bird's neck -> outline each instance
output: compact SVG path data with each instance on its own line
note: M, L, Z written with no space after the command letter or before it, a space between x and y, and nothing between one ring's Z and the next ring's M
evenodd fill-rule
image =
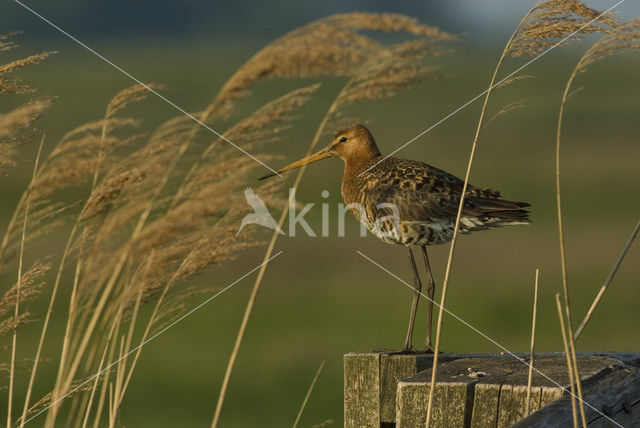
M346 203L356 202L359 193L366 180L366 178L359 176L373 166L384 157L378 153L377 155L366 158L354 158L346 159L343 179L341 189L343 198Z
M366 170L377 162L378 158L382 158L382 156L379 152L377 153L373 153L368 156L355 156L345 159L345 169L344 174L345 178L359 175L361 173Z

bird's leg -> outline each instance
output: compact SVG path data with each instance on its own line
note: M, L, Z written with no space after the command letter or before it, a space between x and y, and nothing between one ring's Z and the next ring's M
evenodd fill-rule
M427 324L426 351L434 351L431 344L432 334L432 329L433 311L435 292L435 284L433 276L431 270L426 248L426 246L422 246L422 251L424 258L427 274L428 285L427 286L428 305Z
M412 340L413 332L421 289L422 286L413 253L410 247L408 247L410 263L414 274L414 295L411 307L409 325L405 342L404 348L403 352L410 352L412 347Z

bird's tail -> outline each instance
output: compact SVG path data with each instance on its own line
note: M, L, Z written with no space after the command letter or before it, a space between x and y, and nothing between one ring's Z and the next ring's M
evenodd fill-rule
M499 199L479 198L472 198L475 208L480 209L485 217L487 217L502 220L502 223L507 224L526 224L531 223L530 212L524 208L529 207L530 204L523 202L516 202Z

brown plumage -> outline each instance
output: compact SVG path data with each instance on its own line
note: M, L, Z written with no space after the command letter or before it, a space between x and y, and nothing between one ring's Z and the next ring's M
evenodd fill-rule
M412 306L410 322L404 350L410 352L413 327L421 284L411 246L421 246L430 283L428 299L433 300L434 285L427 256L426 246L445 243L452 239L464 182L453 175L422 162L391 157L385 158L380 152L370 131L362 125L355 125L339 130L326 148L280 169L279 173L291 170L306 164L330 157L339 157L344 161L345 167L341 190L344 201L357 219L379 238L386 242L409 247L410 260L414 275L416 293ZM505 200L498 191L473 186L468 184L458 232L465 233L508 225L530 223L529 212L524 209L530 204ZM430 302L428 322L427 349L430 349L432 302Z
M452 237L464 181L451 174L422 162L391 157L385 158L380 152L370 131L361 124L339 130L326 148L306 158L282 168L279 173L328 157L339 157L346 163L341 189L344 202L349 205L351 211L371 232L384 241L406 246L442 244L449 241ZM499 191L468 185L460 223L460 232L465 233L513 224L525 224L530 222L528 211L524 210L530 204L503 200ZM392 206L398 209L395 220Z

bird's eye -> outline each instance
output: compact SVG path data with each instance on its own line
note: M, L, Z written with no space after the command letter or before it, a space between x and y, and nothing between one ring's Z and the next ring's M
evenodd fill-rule
M347 137L343 137L340 139L340 143L345 143L347 141Z

